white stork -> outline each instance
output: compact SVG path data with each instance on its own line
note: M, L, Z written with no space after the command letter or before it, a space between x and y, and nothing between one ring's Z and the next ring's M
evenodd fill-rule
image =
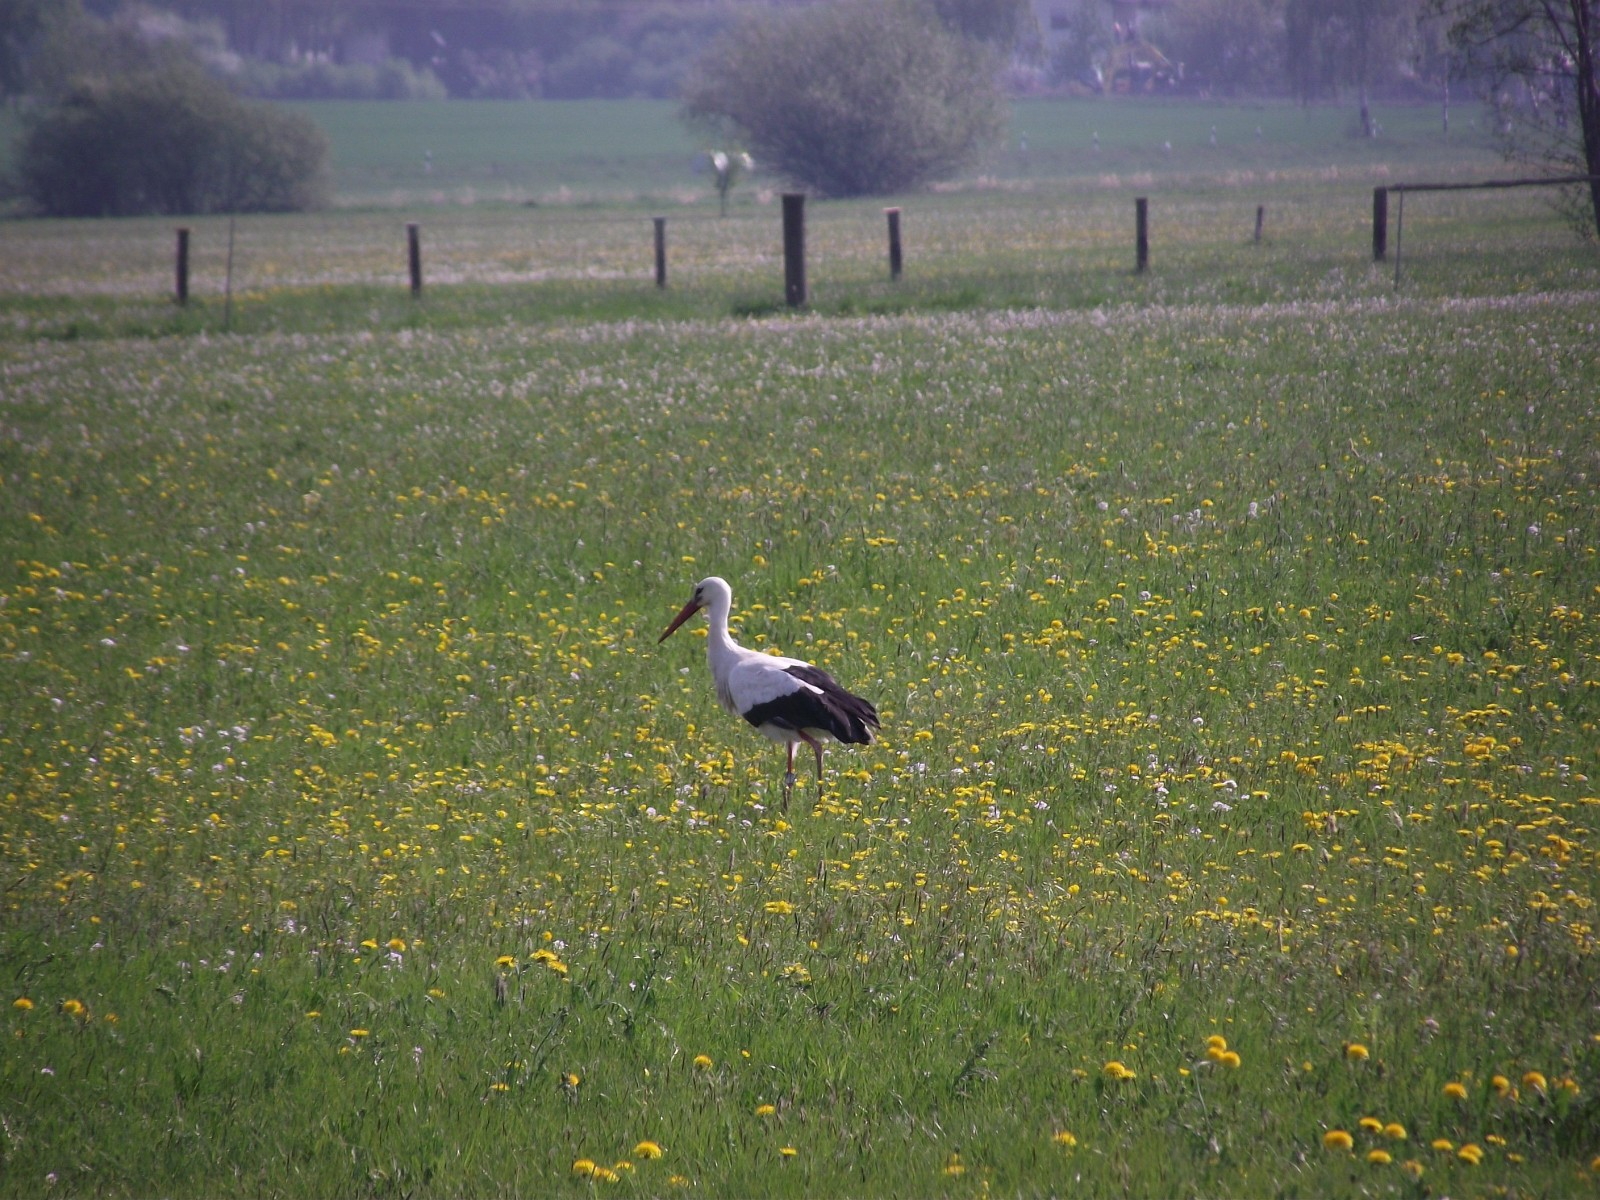
M700 609L706 608L709 626L707 657L720 705L731 714L742 717L766 738L786 744L787 760L782 807L786 811L795 780L794 761L796 745L804 741L815 753L819 799L822 791L823 739L863 745L871 743L880 723L874 704L843 689L826 671L804 661L762 653L739 646L729 635L728 622L732 598L729 583L714 575L697 584L691 597L657 641L659 645Z

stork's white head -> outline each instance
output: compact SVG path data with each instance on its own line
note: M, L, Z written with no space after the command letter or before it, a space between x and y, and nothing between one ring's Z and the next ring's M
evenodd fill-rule
M692 616L703 608L721 609L725 619L727 611L731 608L731 589L728 583L719 576L708 577L697 584L691 597L659 638L658 643L663 642Z

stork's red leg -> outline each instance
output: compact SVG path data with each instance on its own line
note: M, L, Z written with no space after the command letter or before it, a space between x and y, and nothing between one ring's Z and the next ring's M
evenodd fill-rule
M799 731L799 735L814 751L816 763L816 775L819 798L821 794L823 763L823 747L820 741L803 731Z
M786 742L787 755L786 772L784 779L782 798L782 811L787 813L790 796L796 779L793 767L793 762L795 747L795 742Z

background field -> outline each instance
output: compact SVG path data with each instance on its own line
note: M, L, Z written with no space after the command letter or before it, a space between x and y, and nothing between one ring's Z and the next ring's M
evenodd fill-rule
M336 202L342 207L395 207L501 203L694 205L714 209L716 197L709 175L695 170L695 156L705 150L678 119L676 105L663 101L450 101L405 103L322 102L287 105L312 117L331 137ZM1123 98L1115 101L1042 99L1017 100L1008 134L960 184L989 180L1008 184L1103 187L1112 176L1159 177L1170 186L1203 182L1248 183L1254 175L1275 180L1300 174L1319 185L1334 165L1363 178L1424 171L1450 178L1497 162L1473 106L1456 106L1448 138L1443 134L1441 110L1427 105L1378 108L1382 134L1377 140L1357 138L1354 111L1346 107L1178 102ZM0 111L0 164L22 122L18 111ZM740 192L748 197L779 182L759 175Z
M782 314L775 212L753 194L727 219L673 220L674 286L655 293L641 190L602 205L387 207L240 223L232 312L214 287L226 222L197 222L198 298L181 314L165 300L171 222L8 224L0 313L0 1185L3 1195L1456 1195L1584 1193L1600 1178L1600 978L1595 955L1600 452L1597 259L1529 194L1432 198L1407 213L1407 276L1366 260L1372 165L1359 159L1252 166L1249 182L1141 167L1157 213L1153 272L1131 275L1131 186L1093 176L906 198L910 275L899 289L883 280L879 205L816 205L813 312ZM655 641L698 577L730 579L739 637L817 660L884 710L879 744L831 754L821 796L775 811L782 755L716 709L697 634ZM420 304L404 294L401 221L424 221L432 280ZM1269 206L1268 241L1249 243L1255 203Z
M230 226L222 217L185 220L193 230L192 307L172 307L173 220L13 223L6 228L7 269L0 273L0 337L81 337L109 333L323 331L347 327L460 326L514 320L722 317L770 314L783 298L776 182L760 177L736 190L730 216L720 220L710 179L691 170L695 149L665 103L331 104L305 106L332 132L340 209L315 215L243 218L235 225L231 304L224 309ZM1019 102L1009 145L978 174L933 194L902 197L908 271L897 287L886 279L882 201L811 205L808 265L814 311L835 314L1131 304L1245 303L1394 294L1394 265L1371 263L1371 191L1376 184L1504 176L1467 110L1457 110L1447 139L1432 107L1383 110L1381 139L1351 137L1351 115L1343 109L1082 101ZM1391 240L1404 255L1404 293L1438 297L1600 286L1599 259L1572 235L1541 192L1414 195L1404 219L1392 203ZM406 296L405 222L421 223L428 294L420 307ZM1150 197L1154 273L1133 276L1133 198ZM667 216L670 290L654 289L651 216ZM1256 206L1266 206L1263 243L1252 243ZM423 176L423 154L433 146L433 175Z

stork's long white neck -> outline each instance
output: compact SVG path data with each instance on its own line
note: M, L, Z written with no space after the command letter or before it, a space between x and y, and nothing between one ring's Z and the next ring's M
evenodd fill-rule
M707 657L719 701L726 710L735 715L740 715L728 684L729 673L742 656L749 653L732 639L728 625L731 608L731 590L718 578L707 588L706 611L708 624Z
M731 591L725 587L713 587L708 589L709 593L706 606L708 625L707 653L714 670L718 659L732 660L740 649L731 636L728 625L731 609Z

